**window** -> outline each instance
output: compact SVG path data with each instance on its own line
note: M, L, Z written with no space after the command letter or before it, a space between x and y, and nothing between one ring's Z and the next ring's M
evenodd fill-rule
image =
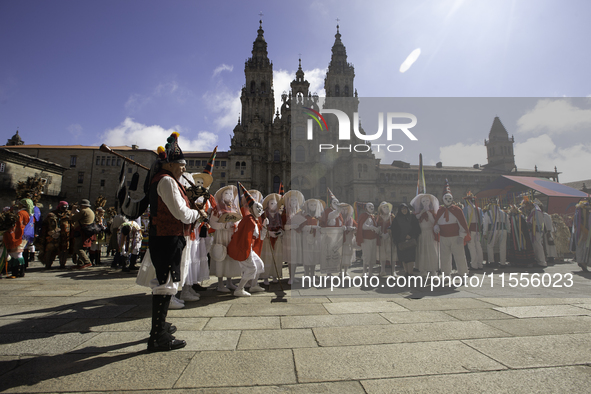
M132 169L130 166L128 169L128 173L132 173Z
M117 158L117 166L120 166L121 164L121 159L119 158Z
M98 156L96 158L96 164L97 166L100 165L100 158L102 157Z
M347 84L344 89L344 95L345 97L349 97L349 88Z
M235 164L236 169L240 169L240 162L236 162L236 166Z
M82 188L83 187L79 186L77 188L77 193L81 193L82 192Z
M134 160L134 155L130 155L129 158L129 159Z
M100 190L103 191L104 189L105 184L105 180L103 179L101 180L100 181Z
M79 172L78 175L78 184L82 184L84 181L84 172Z
M265 82L261 82L261 93L266 93L266 86Z
M256 84L254 80L252 82L251 80L250 89L250 93L254 94L255 92L255 90Z
M304 147L300 145L301 146L297 146L295 150L295 161L298 162L305 162L305 149Z
M279 191L280 179L280 177L276 175L273 179L273 192L275 192L275 193Z
M102 156L101 159L101 165L104 166L105 164L105 156Z
M221 165L222 167L226 167L226 161L221 161Z
M275 162L279 162L280 160L280 152L279 150L275 150L274 153L274 160Z
M220 188L227 186L226 185L226 183L222 183L224 182L220 183Z
M76 167L77 160L77 156L73 155L71 156L70 157L70 167Z
M339 97L340 93L340 88L338 84L336 85L335 86L335 97Z
M241 164L241 169L244 170L246 169L246 163L243 161Z
M107 157L106 162L106 166L110 166L111 164L110 165L111 159L111 157Z
M220 162L219 161L215 161L215 167L219 167L220 166Z
M194 160L189 160L188 163L189 166L192 167L194 166L195 162Z
M220 175L221 178L225 178L225 172L221 172Z

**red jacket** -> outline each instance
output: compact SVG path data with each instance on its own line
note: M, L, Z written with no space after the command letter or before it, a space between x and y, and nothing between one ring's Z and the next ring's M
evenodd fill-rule
M250 213L242 218L235 233L233 234L230 242L227 247L227 254L233 259L237 261L243 261L247 259L251 253L254 237L254 230L257 225L254 218Z

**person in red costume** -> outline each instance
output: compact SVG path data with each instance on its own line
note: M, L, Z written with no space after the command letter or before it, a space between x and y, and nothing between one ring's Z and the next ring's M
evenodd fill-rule
M442 197L443 203L439 208L435 217L435 221L434 232L440 236L440 258L441 270L444 275L450 275L452 268L452 255L455 260L457 268L457 273L462 276L468 273L467 264L464 247L470 240L468 225L461 209L457 206L453 205L453 197L446 180L445 194Z
M250 296L252 292L260 292L265 290L257 284L258 277L264 270L263 262L257 254L253 251L252 247L254 239L260 236L256 220L263 212L263 208L261 204L255 201L242 184L238 183L249 205L249 211L241 220L236 231L232 236L227 248L227 253L229 257L238 262L242 271L242 277L234 293L235 296L244 297ZM250 293L244 290L245 285L252 279L253 286L250 287Z

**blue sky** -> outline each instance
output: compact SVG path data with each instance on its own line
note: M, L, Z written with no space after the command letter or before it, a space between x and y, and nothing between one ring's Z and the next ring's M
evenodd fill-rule
M6 140L18 129L26 144L135 144L154 150L173 129L181 133L184 150L228 149L231 134L240 112L238 97L244 81L244 62L250 55L262 11L264 32L275 73L274 87L277 98L294 77L299 55L313 91L323 94L322 86L338 19L349 61L355 65L355 85L361 97L589 97L590 91L591 52L584 40L591 36L591 3L584 0L558 0L306 1L147 1L143 0L59 1L1 0L0 9L0 128ZM556 165L566 181L591 178L579 163L591 163L590 103L583 100L566 109L578 122L559 132L521 127L515 115L498 114L511 135L515 135L518 167L551 170ZM482 142L488 133L489 125L483 130L453 132L445 143L426 144L422 150L427 162L443 161L446 165L468 165L487 162ZM400 72L400 65L418 48L421 54L405 73ZM527 154L519 156L518 143ZM492 117L482 123L492 125Z

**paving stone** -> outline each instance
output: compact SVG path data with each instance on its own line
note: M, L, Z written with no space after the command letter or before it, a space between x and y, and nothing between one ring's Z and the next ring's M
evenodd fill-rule
M473 309L490 308L494 306L484 301L471 298L451 298L439 299L429 298L427 299L396 299L395 302L407 309L416 311L421 310L440 311L462 309Z
M406 312L380 313L380 315L392 323L398 324L409 323L425 323L432 322L453 321L458 320L442 311L408 311Z
M0 355L36 355L65 353L75 348L81 344L99 334L96 333L71 333L57 334L33 333L16 333L12 334L0 334Z
M47 318L38 318L34 319L0 319L0 332L5 334L10 333L38 333L49 332L57 329L74 320Z
M449 321L447 322L395 324L385 325L341 327L318 327L313 330L320 346L342 346L372 344L382 344L406 342L421 342L438 341L471 338L483 338L508 336L505 332L491 327L477 321Z
M174 334L176 338L184 340L187 342L187 346L182 350L187 351L201 351L216 350L220 351L231 350L235 350L239 340L241 332L237 330L221 330L219 331L178 331Z
M131 331L141 333L148 333L151 328L151 318L142 318L136 319L126 318L124 319L114 318L108 319L76 319L53 330L53 332L98 332L121 331ZM206 324L209 319L205 318L177 318L167 320L176 326L178 330L201 330Z
M483 323L494 327L516 336L550 335L555 334L591 333L591 316L563 316L560 317L526 318L506 320L488 320Z
M588 393L591 386L591 368L586 366L570 367L484 372L473 373L386 379L366 380L360 381L367 393L376 394L388 394L393 392L403 394L448 394L452 392L456 394L491 393L520 393L524 392L535 393L559 394L568 393L578 394Z
M163 391L149 391L150 394L249 394L308 394L312 393L317 394L330 394L334 393L345 394L365 394L366 392L358 381L350 381L346 382L337 382L315 383L288 385L283 385L240 387L229 387L203 388L179 389ZM125 394L146 394L146 391L132 391Z
M284 329L282 330L256 330L244 331L240 337L238 345L238 349L270 349L312 347L317 347L318 345L311 329Z
M539 297L535 298L485 298L481 300L494 305L499 306L509 307L514 306L526 306L549 305L563 305L579 303L590 303L590 300L587 298L558 298Z
M381 300L383 301L365 302L343 302L324 304L324 306L330 314L374 313L377 312L400 312L408 310L395 303Z
M285 329L323 327L359 326L370 325L389 324L388 320L375 313L370 313L366 314L350 314L328 315L302 316L281 316L281 327Z
M591 315L591 310L568 305L543 305L539 306L527 306L505 307L501 307L493 308L496 310L512 316L520 318L543 317L558 316L581 315Z
M71 354L37 357L5 374L0 381L0 390L9 390L13 392L69 392L114 391L149 389L171 389L193 356L195 352L181 352L177 351L154 354L143 353L109 353L96 355L92 354ZM142 374L141 371L150 371Z
M268 316L266 317L214 317L210 319L204 329L205 330L241 330L272 329L277 329L281 328L280 317L276 316Z
M191 361L175 384L174 388L189 388L231 386L271 385L292 384L296 383L296 378L292 351L285 349L271 350L220 351L215 352L207 351L198 353Z
M52 317L59 318L74 318L78 319L91 318L113 318L119 316L136 307L135 305L122 305L106 304L104 305L74 305L66 306L61 310L52 315Z
M529 337L498 338L465 340L463 342L505 365L511 368L526 368L560 366L591 363L591 333L579 334L551 335Z
M226 316L265 316L308 315L318 315L329 314L323 305L324 304L300 304L279 303L275 304L258 304L254 305L246 304L232 304Z
M502 319L514 319L514 317L506 314L497 310L486 308L488 309L469 309L449 310L445 311L445 313L457 319L466 321L471 320L479 320Z
M303 383L310 382L385 378L389 377L427 375L449 373L459 373L492 370L503 370L504 366L474 350L458 341L435 342L358 346L307 348L293 349L299 381Z

